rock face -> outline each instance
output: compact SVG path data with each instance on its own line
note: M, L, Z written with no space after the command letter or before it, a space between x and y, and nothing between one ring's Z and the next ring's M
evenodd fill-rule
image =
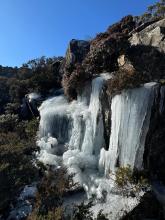
M164 168L165 166L165 162L164 157L165 159L165 134L164 136L165 130L165 86L161 86L157 95L155 98L153 107L151 115L151 118L149 130L146 140L144 156L144 167L148 170L150 171L151 177L151 178L161 180L165 185L165 172Z
M73 40L70 43L66 54L66 58L64 64L64 68L63 85L65 90L65 94L69 97L70 100L75 99L77 96L78 91L82 85L85 81L90 79L97 74L104 72L112 72L118 68L117 61L118 56L124 52L129 46L128 37L128 33L134 29L135 23L132 16L127 16L119 22L108 28L108 30L104 33L99 34L89 43L83 41L79 41Z
M66 72L68 69L68 71L72 68L74 68L74 65L77 63L81 63L84 58L88 52L90 48L90 43L87 41L82 40L78 40L72 39L69 44L66 54L65 60L65 64Z
M164 38L165 34L165 19L163 19L147 27L143 30L139 32L133 34L133 35L129 40L132 46L133 45L143 45L157 47L155 48L161 52L165 52L165 42Z
M65 94L67 95L70 100L78 98L77 97L77 90L76 92L77 87L80 87L81 81L83 82L89 77L84 75L86 74L82 71L74 71L79 68L79 66L84 58L88 52L90 48L90 43L86 41L80 40L74 40L74 39L70 41L66 54L66 56L62 66L62 70L64 73L62 82L64 89Z
M109 82L108 89L108 94L114 94L118 93L124 89L129 88L134 88L141 85L140 84L152 81L158 81L165 78L165 55L164 51L165 47L165 34L164 29L165 23L165 19L157 22L151 25L138 33L134 33L132 37L129 39L130 45L128 49L124 53L118 57L118 70L114 72L115 77Z

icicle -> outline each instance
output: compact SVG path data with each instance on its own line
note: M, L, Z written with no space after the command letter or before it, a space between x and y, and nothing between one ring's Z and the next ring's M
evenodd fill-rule
M105 166L105 172L109 172L110 170L114 171L116 166L120 165L121 166L125 166L130 165L132 169L135 167L141 170L143 159L144 147L146 135L148 131L150 121L151 109L153 103L154 97L155 88L157 87L157 83L148 83L143 86L139 88L131 89L124 91L119 95L116 95L112 100L111 110L112 114L111 119L112 122L111 129L110 143L108 152L104 152L103 149L101 153L100 164L100 169Z

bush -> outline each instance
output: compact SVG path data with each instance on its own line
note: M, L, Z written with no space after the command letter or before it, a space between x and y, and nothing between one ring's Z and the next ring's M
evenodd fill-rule
M34 219L40 220L41 219L53 219L62 219L63 213L62 205L63 201L63 196L65 192L69 187L69 183L68 178L66 171L66 169L62 168L57 170L52 171L51 169L46 173L45 174L41 181L38 185L38 191L36 196L36 200L33 211L28 218L29 220Z
M132 179L133 173L133 172L130 166L129 165L125 167L119 167L116 172L115 181L118 187L125 187L123 186L128 185L128 183L133 183L133 177Z
M38 172L37 168L33 165L34 153L37 149L35 142L35 139L37 127L37 121L35 120L29 122L25 121L19 122L17 115L7 114L9 115L1 115L0 118L0 159L1 163L0 168L0 212L5 213L9 206L15 199L18 195L20 191L25 185L29 184L38 178Z
M10 114L2 114L4 115L0 115L0 132L6 132L13 131L17 125L18 123L18 115Z
M143 22L145 22L149 21L153 19L160 19L165 17L165 0L159 0L161 1L157 2L154 4L148 7L147 11L141 16L140 15L138 19Z
M116 172L115 177L115 182L117 186L118 187L122 189L122 193L126 195L137 196L138 196L140 191L142 190L147 191L149 188L149 183L147 178L147 174L144 171L132 170L130 166L129 165L125 167L119 167Z
M0 170L0 210L2 213L6 209L19 193L20 189L27 184L31 183L36 177L37 175L37 169L33 166L32 161L33 156L26 154L27 150L29 150L29 146L27 142L26 143L20 139L16 133L12 132L8 132L7 134L5 133L1 133L0 136L0 159L1 163Z

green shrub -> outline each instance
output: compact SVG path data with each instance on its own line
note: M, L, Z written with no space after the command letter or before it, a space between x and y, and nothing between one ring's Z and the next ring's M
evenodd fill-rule
M13 131L17 125L18 123L18 115L10 114L2 114L4 115L0 115L0 132L6 132Z
M29 146L27 142L25 146L25 143L20 140L16 133L12 132L8 132L7 134L5 133L1 133L0 136L0 159L1 163L0 168L0 210L2 213L6 209L19 193L20 189L27 184L28 184L35 180L35 179L37 175L37 170L34 165L33 167L32 161L33 157L30 155L26 154L27 150L29 150Z
M118 187L123 189L123 193L125 193L125 192L130 194L130 192L132 196L139 192L141 190L147 190L145 189L149 188L149 184L148 180L147 175L144 171L132 170L130 166L129 165L125 167L119 167L116 172L115 177L115 182L117 186Z
M51 170L51 167L50 170L46 172L40 183L38 185L38 193L37 191L36 199L33 212L32 212L28 218L29 220L34 219L40 220L48 219L52 220L55 219L59 220L62 219L63 211L62 206L63 200L63 196L69 186L68 177L66 170L67 169L62 168L57 170Z
M129 183L133 183L133 177L132 179L133 173L133 171L129 165L125 167L119 167L116 172L115 181L118 187L123 187Z
M38 169L33 165L34 153L37 149L35 142L36 131L38 126L38 120L26 121L19 121L18 116L13 114L7 114L5 115L0 115L0 162L1 160L0 169L0 212L3 213L15 199L18 195L20 191L25 185L30 183L38 178Z

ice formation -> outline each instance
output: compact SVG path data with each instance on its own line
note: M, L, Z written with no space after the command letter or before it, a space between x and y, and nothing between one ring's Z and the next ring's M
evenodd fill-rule
M143 157L144 150L145 140L148 130L150 122L151 109L153 104L155 92L158 87L158 83L145 83L143 87L133 89L129 89L123 92L119 95L117 95L112 99L111 110L112 113L111 118L112 123L111 128L111 132L109 149L107 153L103 148L101 151L100 162L100 166L104 166L106 174L110 170L114 171L116 166L125 166L129 165L133 168L142 169Z
M138 88L122 91L121 94L114 96L111 101L111 126L109 150L105 151L104 147L105 143L103 134L104 130L102 114L101 97L103 86L107 79L113 77L109 73L103 74L92 80L91 85L87 85L83 92L76 101L69 103L63 95L46 100L39 109L41 118L40 122L39 137L37 143L41 150L39 157L44 163L51 164L59 167L62 163L67 167L69 172L75 174L74 181L84 187L88 197L94 196L101 201L106 197L106 194L114 193L114 181L107 178L110 171L115 171L116 166L125 166L129 165L133 168L141 169L143 165L143 158L145 139L149 128L152 105L158 88L158 83L147 83Z
M111 103L111 131L109 149L108 151L104 150L103 123L101 108L100 97L103 85L107 78L112 77L106 73L92 80L90 99L88 104L87 97L83 94L75 101L68 103L64 96L60 96L49 99L44 102L39 109L41 117L39 134L41 138L36 142L41 148L40 158L47 163L57 165L62 159L60 156L63 155L63 163L71 170L80 175L87 167L88 169L103 170L107 174L110 170L114 171L116 166L125 166L129 165L133 168L135 167L139 169L142 168L145 139L149 126L150 121L151 109L153 102L156 89L159 85L156 83L149 83L145 84L139 88L125 90L120 94L113 97Z
M93 79L91 86L87 85L83 93L79 95L78 100L68 103L64 96L60 96L48 99L41 106L39 110L41 118L40 123L38 146L40 146L41 150L39 157L44 163L50 164L58 166L62 163L68 167L69 172L75 173L75 181L82 185L86 188L90 188L89 187L91 176L87 179L87 173L96 173L98 169L98 165L100 150L104 145L103 129L103 124L101 107L100 98L103 86L107 79L113 77L109 74L101 74L101 76Z

